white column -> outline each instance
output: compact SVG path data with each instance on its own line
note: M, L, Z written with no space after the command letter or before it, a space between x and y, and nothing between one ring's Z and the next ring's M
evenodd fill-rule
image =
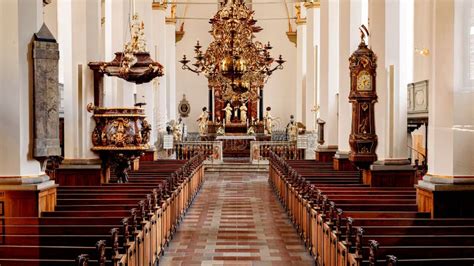
M377 151L379 161L388 158L408 158L407 121L407 84L413 82L413 56L414 52L413 39L413 16L414 4L413 0L393 1L385 0L387 1L370 1L370 30L371 36L370 43L374 51L378 57L377 80L377 93L380 101L376 104L376 118L377 134L379 137L379 145Z
M430 80L429 95L428 161L428 174L439 178L432 182L453 183L460 181L472 183L472 178L466 178L474 176L473 156L474 136L473 131L474 125L474 89L469 81L469 64L464 64L464 57L469 56L469 49L471 45L465 33L469 31L469 14L470 6L459 2L442 1L436 0L433 4L433 15L432 74L432 80Z
M385 63L386 61L386 25L386 5L385 1L377 0L369 0L369 13L370 25L369 23L370 38L369 43L371 48L377 56L378 60L378 64L376 81L378 101L375 105L375 119L376 131L378 138L378 144L377 151L378 160L383 160L388 157L388 151L390 146L389 139L389 133L386 128L389 128L388 98L388 75Z
M360 35L359 28L362 23L362 14L361 10L362 4L361 0L340 0L339 5L339 95L338 106L339 110L338 129L338 154L346 154L350 151L349 142L349 138L351 127L352 108L348 100L350 88L350 79L349 64L348 60L350 56L357 48L360 41Z
M88 159L98 157L89 150L92 146L91 139L91 133L95 122L91 119L91 115L85 110L88 103L93 102L93 73L87 66L88 62L100 60L101 8L100 0L92 0L90 1L72 1L74 2L60 1L58 4L58 20L61 21L58 26L60 50L63 53L61 57L64 76L65 126L65 157L68 159Z
M335 146L338 142L338 113L337 98L339 83L339 1L321 0L321 49L320 56L321 64L320 93L319 98L320 106L319 117L326 122L325 127L325 145L330 146Z
M130 35L129 22L132 11L128 0L106 0L105 9L106 7L105 26L105 61L112 61L115 57L115 53L123 51L126 42L130 41ZM105 99L105 106L110 107L130 107L134 105L134 84L115 77L105 77L104 83Z
M156 142L157 134L157 129L154 124L155 118L155 88L153 82L137 85L137 102L146 103L145 107L145 113L147 117L147 121L152 125L152 130L150 136L150 140L149 144L152 146ZM145 28L145 36L147 43L146 50L151 54L149 55L156 61L155 46L156 48L154 33L155 29L153 21L153 15L154 11L150 8L152 5L153 0L136 0L136 9L140 16L140 19L144 22Z
M153 44L155 45L155 49L156 53L154 58L155 58L164 66L165 76L154 81L154 89L158 91L155 95L156 108L155 112L155 120L154 127L158 130L155 132L164 132L166 129L166 122L168 121L167 100L167 73L169 66L165 63L167 62L166 51L166 36L167 38L166 29L166 25L165 21L166 17L166 5L162 4L153 4Z
M318 98L320 66L319 62L320 52L320 19L321 15L320 13L319 2L308 3L305 4L306 10L306 28L307 32L306 41L306 50L307 60L306 64L307 68L306 77L305 99L304 99L306 107L304 111L306 120L304 122L308 130L312 131L315 130L316 114L312 109L317 105Z
M387 91L383 87L384 84L380 84L381 93L387 93L387 97L389 104L389 122L385 130L389 132L389 149L387 155L391 158L408 158L407 123L407 84L413 82L413 56L414 52L413 41L413 16L414 4L413 0L404 0L402 1L386 1L386 22L385 35L386 37L385 62L379 62L379 68L382 72L385 66L385 71L389 73ZM393 69L393 73L390 73L391 69Z
M419 0L414 0L415 4L414 29L414 47L418 49L427 49L432 52L433 13L433 1ZM414 57L414 69L413 73L415 82L431 79L431 74L432 56L428 55L421 55L416 53Z
M306 120L306 99L305 101L306 93L306 85L307 63L307 48L306 50L307 42L307 36L305 12L305 8L301 7L301 17L297 19L297 53L296 82L296 107L295 120L303 122ZM308 108L312 109L312 106Z
M39 30L42 24L42 0L29 1L9 0L0 2L0 30L3 40L0 44L0 57L2 61L0 68L1 91L3 96L0 100L0 130L2 138L0 142L0 176L37 176L41 174L40 164L31 157L31 150L33 137L32 116L32 101L31 94L33 77L30 66L32 62L31 53L29 49L33 35Z
M167 107L168 117L170 120L177 119L177 115L176 92L176 60L177 62L176 51L175 33L176 29L176 19L172 18L167 18L166 25L166 69L165 71L167 91Z

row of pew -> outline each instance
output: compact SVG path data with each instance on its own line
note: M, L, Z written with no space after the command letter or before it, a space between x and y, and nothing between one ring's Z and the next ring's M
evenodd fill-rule
M140 163L140 170L130 173L129 183L109 183L98 186L60 186L57 190L57 203L55 211L42 213L40 218L36 217L6 218L1 236L0 255L0 265L46 265L50 266L61 265L122 265L133 266L156 265L163 253L164 247L169 243L179 223L204 181L204 171L202 165L205 156L198 155L187 161L167 160Z
M455 219L443 218L431 219L429 213L418 212L415 188L373 187L362 184L360 171L334 171L332 164L315 161L294 160L287 161L273 153L270 157L269 181L300 235L314 258L317 265L331 266L392 265L474 265L474 219Z

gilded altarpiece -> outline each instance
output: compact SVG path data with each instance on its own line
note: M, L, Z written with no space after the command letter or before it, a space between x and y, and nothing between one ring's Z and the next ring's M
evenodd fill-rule
M223 99L222 93L222 89L218 87L214 88L214 107L215 119L217 120L221 120L225 118L225 111L222 110L225 108L226 104L230 102L233 107L237 107L242 105L240 101L227 101ZM249 99L247 103L246 102L246 106L248 110L248 118L251 120L253 117L255 121L257 121L258 115L258 98L254 98L256 99Z

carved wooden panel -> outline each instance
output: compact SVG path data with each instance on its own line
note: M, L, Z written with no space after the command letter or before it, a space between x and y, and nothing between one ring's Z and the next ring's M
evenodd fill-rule
M426 80L424 81L408 84L408 92L407 90L408 96L408 115L410 116L414 115L419 116L424 113L427 117L428 109L428 81Z

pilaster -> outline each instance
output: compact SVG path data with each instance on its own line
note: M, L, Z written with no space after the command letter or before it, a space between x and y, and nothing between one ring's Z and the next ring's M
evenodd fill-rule
M94 122L86 109L86 105L94 100L93 83L93 72L88 68L87 63L101 59L100 47L101 29L101 4L99 0L86 1L58 2L58 20L62 22L58 26L58 37L60 45L61 57L60 66L64 72L62 77L64 85L65 133L65 158L72 159L84 159L96 158L98 157L89 150L92 146L91 139L91 133L94 126Z
M166 65L165 74L167 90L167 111L169 120L177 119L176 86L176 37L175 33L176 29L176 19L173 14L172 9L166 18Z
M306 67L307 67L305 95L304 101L305 101L304 117L306 118L304 122L308 131L314 131L316 123L316 114L314 110L318 102L318 98L320 66L319 62L320 48L320 20L321 14L319 6L319 1L315 2L308 2L304 4L306 11L306 29L307 33L306 40Z
M297 64L296 71L296 108L295 119L302 122L306 121L306 108L307 110L306 101L306 86L307 64L307 40L306 11L301 4L296 4L297 9L297 13L298 13L296 22L297 26L297 56L296 60Z
M42 172L39 162L32 158L33 150L33 86L33 77L32 66L33 56L31 48L33 35L38 32L43 23L43 1L39 0L30 1L11 0L0 2L0 30L4 41L0 42L0 57L3 63L0 67L0 79L2 83L0 90L3 97L0 97L0 129L2 138L0 142L0 198L2 205L2 217L39 217L42 211L53 211L56 204L56 186L52 180Z
M338 118L337 101L339 82L339 1L321 0L321 51L320 55L321 65L321 72L319 95L319 118L326 122L324 135L325 137L325 144L331 146L337 146L338 140Z

